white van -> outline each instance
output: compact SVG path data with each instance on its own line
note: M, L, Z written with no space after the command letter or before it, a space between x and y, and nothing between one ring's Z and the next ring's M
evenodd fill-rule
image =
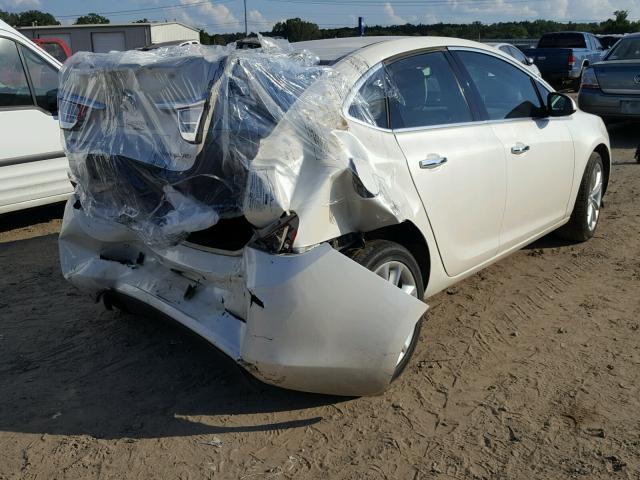
M67 177L68 162L61 146L57 110L58 72L61 65L57 60L0 19L0 214L7 212L65 200L73 189Z

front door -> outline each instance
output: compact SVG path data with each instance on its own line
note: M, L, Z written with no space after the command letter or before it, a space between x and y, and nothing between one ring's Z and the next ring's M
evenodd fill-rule
M501 250L505 250L524 242L565 218L572 185L574 169L574 155L572 138L565 123L572 117L554 118L543 117L544 109L543 100L532 77L528 73L496 56L475 51L460 51L454 52L476 88L494 133L501 141L506 159L507 185L507 198L501 235Z
M0 37L0 122L0 130L2 134L2 144L0 150L0 212L16 209L39 202L44 203L43 199L51 198L69 193L72 189L67 177L68 163L61 146L58 122L56 117L57 69L31 50L7 38Z

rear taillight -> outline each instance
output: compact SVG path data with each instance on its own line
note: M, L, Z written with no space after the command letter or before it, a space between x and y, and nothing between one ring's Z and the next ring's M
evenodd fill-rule
M292 253L293 249L293 244L297 235L299 220L298 216L293 212L284 216L272 224L256 232L256 236L253 245L271 253L281 254Z
M599 89L600 87L594 68L586 68L582 74L580 88L583 89Z
M568 65L571 67L573 67L575 63L575 57L572 53L568 55Z
M105 104L94 100L89 99L76 95L66 94L62 91L58 96L58 115L60 127L66 130L72 130L80 127L88 116L91 110L101 110L105 108Z
M201 139L200 128L201 122L208 104L205 99L191 101L180 101L160 102L156 103L156 107L162 110L171 110L176 112L178 127L181 137L185 140L191 143L199 143Z

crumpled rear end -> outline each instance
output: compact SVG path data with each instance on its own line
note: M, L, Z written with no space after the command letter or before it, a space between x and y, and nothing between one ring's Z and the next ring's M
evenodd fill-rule
M71 200L67 205L59 243L63 274L72 284L96 297L133 299L146 307L151 316L161 314L179 322L214 345L259 379L277 386L311 392L346 395L364 395L380 393L388 387L405 340L428 307L424 304L325 244L298 255L275 255L248 247L239 255L214 254L186 245L151 247L145 244L129 229L109 221L91 218Z
M83 52L74 55L63 67L59 92L60 114L64 145L84 211L91 216L113 220L135 230L147 244L175 244L193 232L208 229L221 220L244 217L253 228L263 228L290 211L314 210L315 206L364 200L396 223L404 219L402 195L393 183L393 172L379 170L350 133L341 109L351 85L336 68L319 65L311 53L294 53L275 44L266 49L238 51L228 47L194 45L159 49L149 52L135 51L98 54Z

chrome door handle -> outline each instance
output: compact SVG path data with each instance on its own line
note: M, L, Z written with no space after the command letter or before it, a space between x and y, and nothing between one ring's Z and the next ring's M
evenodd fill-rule
M511 147L511 153L517 155L524 153L530 150L530 146L529 145L525 145L521 143L517 143L515 146Z
M422 169L433 169L447 162L447 158L439 155L430 155L425 159L419 161L419 167Z

